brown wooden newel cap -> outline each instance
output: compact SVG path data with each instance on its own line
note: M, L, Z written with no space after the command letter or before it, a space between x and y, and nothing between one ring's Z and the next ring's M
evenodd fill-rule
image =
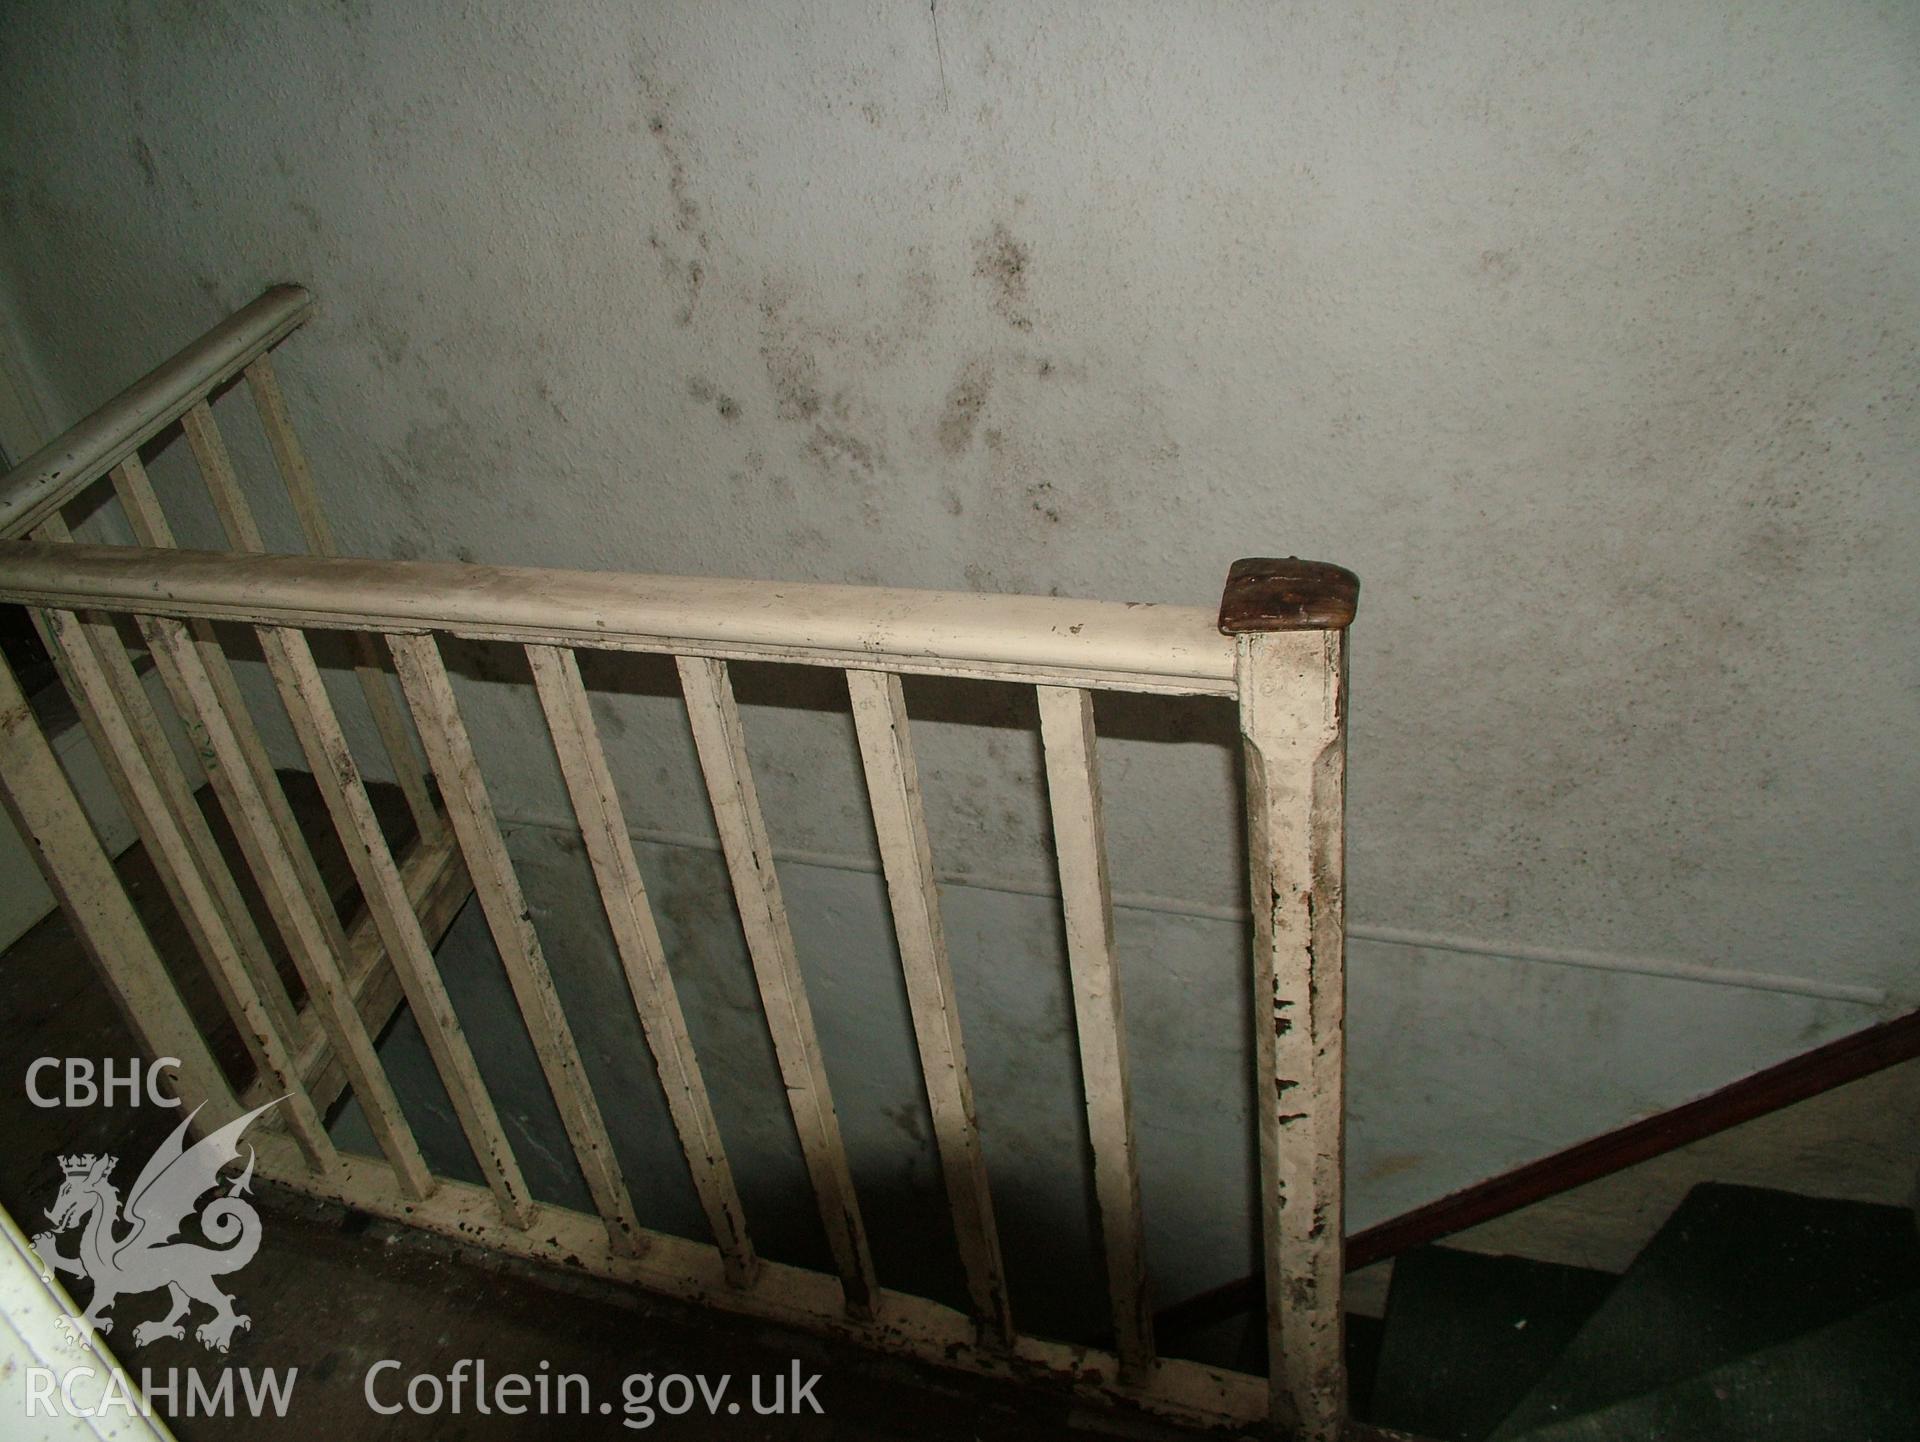
M1223 590L1218 627L1225 634L1344 628L1354 620L1360 581L1351 571L1333 564L1287 557L1283 558L1244 558L1233 563Z

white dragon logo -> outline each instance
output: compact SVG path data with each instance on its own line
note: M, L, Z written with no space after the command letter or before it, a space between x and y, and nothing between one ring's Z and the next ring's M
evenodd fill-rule
M254 1159L251 1146L244 1171L198 1213L199 1230L213 1246L175 1240L202 1194L219 1184L219 1172L239 1157L239 1137L249 1124L283 1097L250 1112L187 1148L185 1138L198 1107L156 1151L130 1189L122 1216L119 1194L108 1178L118 1159L110 1155L61 1156L65 1180L52 1207L45 1211L55 1230L35 1235L32 1243L48 1272L89 1278L94 1286L83 1315L69 1320L80 1342L112 1330L113 1319L103 1314L121 1296L167 1288L171 1301L166 1317L134 1326L134 1344L142 1346L160 1337L185 1339L181 1320L195 1300L214 1308L214 1316L196 1328L195 1337L208 1348L226 1353L235 1330L250 1327L250 1317L234 1312L234 1298L217 1287L215 1278L245 1266L258 1250L261 1226L255 1207L242 1198L251 1181ZM75 1257L57 1251L57 1233L83 1225Z

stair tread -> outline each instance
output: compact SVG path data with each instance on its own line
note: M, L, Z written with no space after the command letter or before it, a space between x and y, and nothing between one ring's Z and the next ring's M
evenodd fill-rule
M1616 1279L1606 1273L1519 1258L1428 1246L1396 1260L1386 1311L1386 1326L1366 1418L1373 1423L1433 1438L1478 1442L1509 1413L1608 1294Z
M1535 1428L1653 1391L1825 1326L1920 1287L1920 1249L1911 1214L1900 1208L1805 1197L1778 1191L1711 1183L1695 1187L1544 1376L1493 1435L1495 1439L1513 1439Z
M1920 1437L1920 1363L1916 1363L1915 1342L1920 1333L1920 1292L1912 1292L1847 1318L1663 1388L1526 1433L1524 1442L1630 1442L1634 1439L1659 1439L1663 1442L1916 1442Z
M1380 1359L1384 1335L1384 1322L1378 1318L1350 1313L1345 1318L1345 1356L1349 1382L1349 1406L1357 1416L1370 1416L1371 1401Z

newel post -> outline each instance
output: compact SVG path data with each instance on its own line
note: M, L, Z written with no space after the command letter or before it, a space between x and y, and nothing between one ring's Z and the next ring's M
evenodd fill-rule
M1265 558L1239 560L1231 568L1221 603L1220 630L1237 638L1237 685L1246 777L1251 910L1254 922L1255 1049L1271 1416L1304 1442L1334 1442L1348 1410L1343 1354L1344 938L1343 912L1346 629L1354 615L1359 583L1351 572L1327 563Z

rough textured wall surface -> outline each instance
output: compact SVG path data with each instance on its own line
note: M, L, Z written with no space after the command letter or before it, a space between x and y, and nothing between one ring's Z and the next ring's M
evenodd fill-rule
M1351 565L1366 584L1353 644L1350 919L1452 948L1353 945L1354 1219L1364 1222L1874 1019L1873 994L1915 995L1920 490L1916 492L1920 10L1896 4L1090 6L901 1L884 5L271 6L15 5L0 52L0 252L7 306L51 414L69 419L272 280L306 281L324 309L281 361L343 543L362 553L1211 602L1234 556L1295 552ZM1155 898L1219 909L1238 898L1229 717L1118 704L1103 711L1117 878L1165 956L1210 953L1222 923L1167 911ZM995 882L1045 877L1030 700L921 692L914 700L942 869ZM748 714L777 845L857 864L872 855L840 695L767 679ZM611 674L603 714L639 827L668 836L711 833L671 689ZM532 825L568 821L505 661L478 659L462 681L483 749L503 758L502 811ZM978 986L1031 958L956 954ZM984 1023L970 1034L989 1069L1021 1044ZM1758 987L1672 979L1690 966L1739 972ZM1526 958L1534 948L1573 949L1582 969ZM207 539L211 518L187 502L182 528Z

